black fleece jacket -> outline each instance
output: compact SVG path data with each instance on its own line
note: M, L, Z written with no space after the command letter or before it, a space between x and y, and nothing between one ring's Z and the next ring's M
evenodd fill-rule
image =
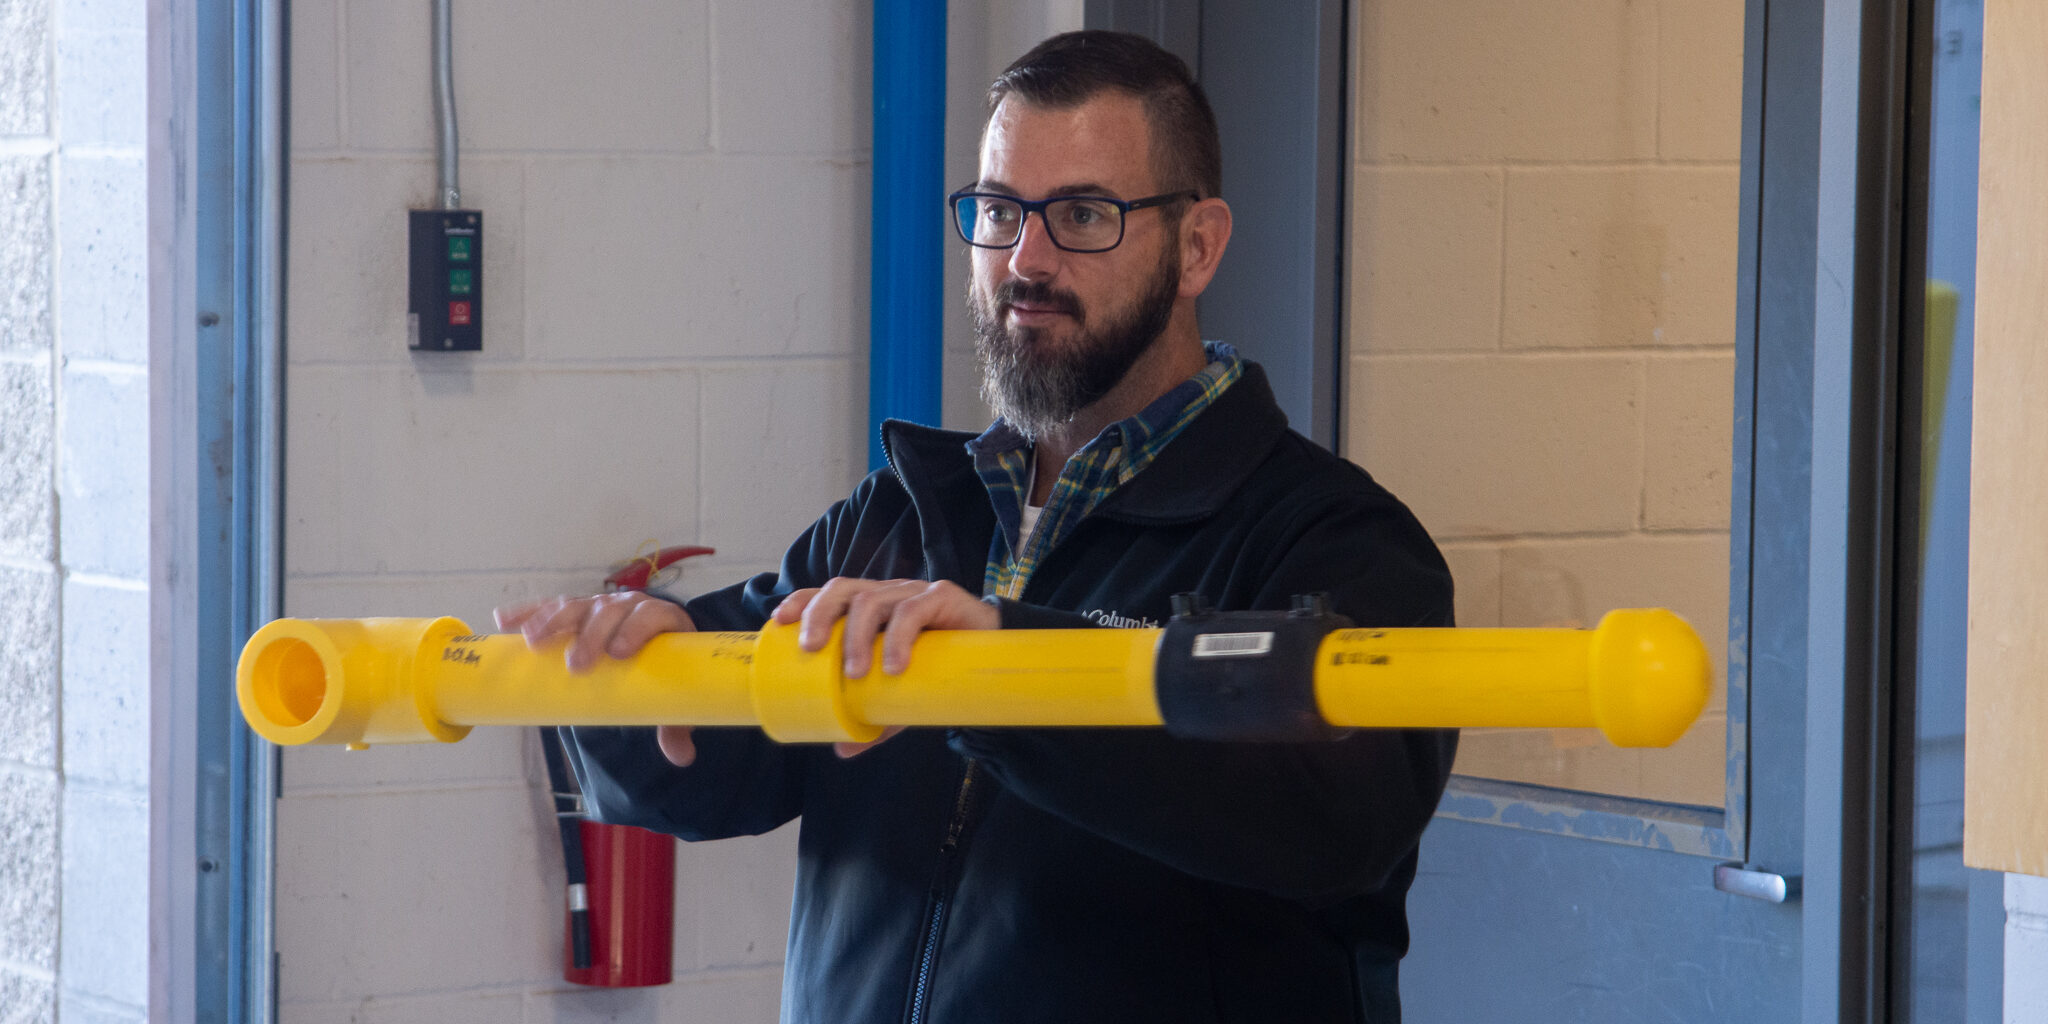
M698 729L696 765L670 767L646 729L570 729L586 800L600 817L698 840L764 832L802 815L782 1018L821 1024L1060 1022L1317 1022L1398 1020L1394 968L1409 942L1404 907L1419 838L1448 779L1456 733L1365 729L1328 744L1230 744L1177 740L1156 729L913 729L845 761L821 745L776 745L755 729ZM1286 609L1292 594L1319 591L1359 626L1449 626L1452 582L1439 552L1406 508L1359 470L1289 430L1257 365L1247 371L1140 474L1102 502L1041 565L1018 601L1000 603L1005 628L1163 624L1173 593L1198 592L1220 609ZM884 430L892 468L874 473L795 541L779 570L687 602L699 629L757 630L783 595L837 576L946 579L978 592L996 520L963 446L969 435L892 422Z

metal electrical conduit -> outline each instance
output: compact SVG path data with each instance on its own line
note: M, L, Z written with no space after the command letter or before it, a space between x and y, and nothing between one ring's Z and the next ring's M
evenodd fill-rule
M442 209L460 209L458 137L452 66L452 31L451 0L433 0L434 105L438 137L438 200Z
M873 52L873 171L872 182L869 428L869 469L881 468L885 460L880 441L880 423L892 417L936 426L941 418L941 263L944 238L937 213L945 187L943 180L946 40L945 0L875 0Z

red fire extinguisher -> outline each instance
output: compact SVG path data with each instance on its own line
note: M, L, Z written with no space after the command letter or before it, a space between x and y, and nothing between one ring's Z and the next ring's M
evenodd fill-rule
M661 985L671 981L673 926L675 841L672 837L629 826L608 825L588 820L581 814L580 799L571 789L555 730L541 730L561 830L568 889L563 977L573 983L592 986L627 987ZM706 547L672 547L616 565L604 581L611 590L637 590L672 582L679 569L670 568L686 557L715 553Z

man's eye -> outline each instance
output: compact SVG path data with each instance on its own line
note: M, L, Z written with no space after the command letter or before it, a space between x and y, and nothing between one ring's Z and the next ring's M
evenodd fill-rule
M1016 216L1016 208L1007 204L996 204L985 208L985 217L989 222L999 224L1008 223L1014 220Z
M1077 206L1069 212L1068 219L1077 225L1083 226L1092 224L1101 219L1101 212L1089 206Z

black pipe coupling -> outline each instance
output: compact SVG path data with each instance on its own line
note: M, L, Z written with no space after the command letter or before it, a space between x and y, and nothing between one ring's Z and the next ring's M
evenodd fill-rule
M1331 726L1321 717L1315 694L1316 659L1322 640L1334 630L1353 628L1349 619L1330 611L1325 593L1295 595L1291 611L1214 611L1200 595L1183 593L1172 597L1173 614L1161 636L1155 667L1155 693L1166 730L1180 738L1225 741L1317 741L1338 739L1352 731Z

